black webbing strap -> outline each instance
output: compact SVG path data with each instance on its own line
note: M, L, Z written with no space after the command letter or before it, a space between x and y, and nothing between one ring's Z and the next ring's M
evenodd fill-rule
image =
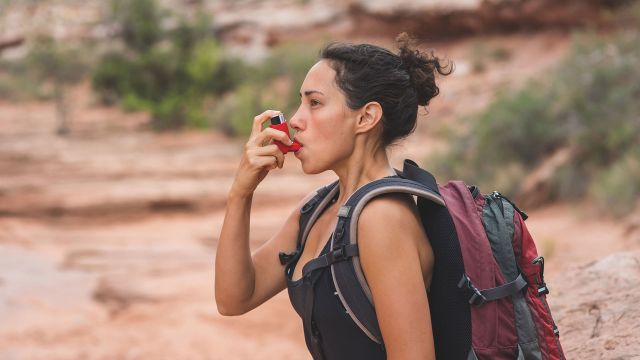
M301 254L302 247L304 232L316 208L338 183L338 180L332 183L317 190L316 194L301 208L299 220L299 228L296 248L297 249L289 253L283 252L279 252L279 260L282 265L286 265L293 261L295 261Z
M481 290L477 289L466 274L464 274L458 284L458 288L462 288L466 287L472 291L473 293L469 299L469 303L475 305L480 305L486 303L484 302L492 301L513 295L525 288L528 284L521 273L515 280L497 287Z
M421 168L413 161L409 159L405 159L403 165L403 170L401 176L407 179L415 181L423 185L433 192L439 195L439 191L435 177L427 171Z
M317 272L309 276L305 276L303 281L305 288L305 292L303 310L303 326L306 334L305 339L314 360L324 360L325 356L322 347L322 338L313 318L315 284L321 273Z
M333 250L308 262L302 269L303 276L315 270L327 267L337 262L346 260L354 256L358 255L358 244L350 244L348 245L344 245L335 250Z
M338 181L334 181L334 182L330 184L319 189L314 197L305 204L301 209L300 217L299 222L299 229L297 243L297 247L300 248L302 243L305 239L301 238L304 236L303 232L311 218L315 209L330 192L334 187L338 185Z

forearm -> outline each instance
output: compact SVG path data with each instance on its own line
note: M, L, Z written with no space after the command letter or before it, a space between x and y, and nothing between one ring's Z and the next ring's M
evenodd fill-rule
M218 310L231 314L241 311L242 303L248 301L253 294L255 282L255 274L249 246L249 232L252 195L238 195L230 194L228 198L226 212L218 243L215 264L215 294Z

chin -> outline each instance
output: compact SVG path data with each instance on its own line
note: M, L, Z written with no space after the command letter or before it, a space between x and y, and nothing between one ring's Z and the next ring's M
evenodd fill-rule
M302 163L302 169L305 174L309 175L313 175L321 173L325 171L327 169L315 168L311 166L307 163L307 165L304 164L306 163Z
M320 162L318 161L309 161L308 158L305 162L305 160L301 160L301 167L303 172L308 175L313 175L321 173L327 170L325 167L321 166Z

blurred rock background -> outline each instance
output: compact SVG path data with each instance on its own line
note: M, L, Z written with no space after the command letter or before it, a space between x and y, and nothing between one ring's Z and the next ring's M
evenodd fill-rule
M485 193L498 189L515 199L530 213L529 227L546 262L546 278L551 290L549 298L568 359L640 359L638 336L640 329L640 218L637 206L640 192L640 8L635 1L363 1L311 0L283 1L146 0L112 1L42 0L0 0L0 359L308 359L300 322L284 292L243 317L225 318L216 312L213 290L215 250L227 196L253 116L271 107L292 115L296 107L299 86L322 45L334 40L373 43L393 48L396 34L404 30L419 38L422 47L456 63L453 75L440 79L440 94L421 112L417 131L391 152L392 164L399 169L407 157L434 171L441 183L453 177L479 184ZM281 223L281 209L291 209L301 197L334 179L333 174L304 175L295 157L287 157L285 167L269 174L254 196L251 223L251 243L254 248L270 238ZM275 204L273 195L285 183L289 191Z

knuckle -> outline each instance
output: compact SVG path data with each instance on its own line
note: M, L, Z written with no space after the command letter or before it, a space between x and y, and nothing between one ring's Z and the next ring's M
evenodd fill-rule
M269 146L271 147L270 149L273 155L278 156L282 155L283 154L279 147L277 145L273 144Z

